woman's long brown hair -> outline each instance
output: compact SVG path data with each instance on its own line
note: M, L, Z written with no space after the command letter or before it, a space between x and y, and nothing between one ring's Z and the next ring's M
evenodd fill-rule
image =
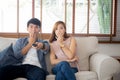
M56 31L59 24L62 24L63 25L65 29L64 38L68 38L69 37L66 32L66 26L64 22L62 21L58 21L54 24L53 28L52 33L50 36L49 41L50 43L56 40L56 38L55 31Z

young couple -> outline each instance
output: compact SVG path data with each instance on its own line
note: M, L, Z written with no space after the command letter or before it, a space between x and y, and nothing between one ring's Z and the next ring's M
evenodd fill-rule
M48 75L47 69L46 67L45 54L50 53L50 60L52 65L53 63L54 67L52 69L53 74L55 74L56 75L55 80L76 80L75 76L74 72L75 73L78 71L76 61L77 63L78 58L76 56L76 39L75 41L74 37L68 36L66 32L66 27L64 22L60 21L59 21L54 24L53 30L49 40L49 43L46 41L40 39L39 37L39 33L41 30L41 24L40 20L36 18L31 18L27 23L27 30L29 34L29 36L24 38L20 38L15 42L17 43L13 46L14 56L14 57L20 63L16 64L7 65L0 67L0 80L12 80L16 78L21 77L25 78L28 80L44 80L46 79L46 75ZM7 61L6 64L8 63Z

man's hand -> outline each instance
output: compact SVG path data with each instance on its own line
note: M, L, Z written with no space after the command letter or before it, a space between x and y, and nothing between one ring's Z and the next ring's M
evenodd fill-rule
M36 46L32 46L38 50L39 49L43 49L44 45L44 43L40 42L36 42L36 44L35 42Z
M29 41L30 45L31 44L35 43L37 36L38 35L34 32L32 32L31 34L30 32Z

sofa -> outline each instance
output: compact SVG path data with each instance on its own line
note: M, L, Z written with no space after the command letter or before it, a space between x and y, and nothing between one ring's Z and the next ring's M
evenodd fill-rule
M79 66L78 66L80 70L79 72L75 73L76 79L79 80L112 80L113 76L120 72L120 66L119 62L115 59L107 55L104 54L106 53L100 53L98 50L98 48L99 46L97 37L93 36L89 37L75 37L75 38L77 42L77 47L76 51L79 58ZM18 38L8 38L0 37L0 51L1 51L6 48L6 47L12 43L14 44L12 45L14 45L17 39ZM46 57L47 68L50 74L46 77L46 80L55 80L55 75L52 74L51 69L53 67L50 63L49 56L49 54L47 54ZM28 79L20 78L18 78L16 79L14 80L26 80Z

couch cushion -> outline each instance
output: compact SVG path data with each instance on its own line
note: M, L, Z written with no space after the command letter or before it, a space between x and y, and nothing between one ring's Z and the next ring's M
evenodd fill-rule
M55 75L49 74L51 75L47 75L46 80L55 80Z
M78 72L74 75L76 75L76 79L79 80L98 80L97 75L97 73L92 71L82 71Z
M18 63L18 59L17 61L16 58L14 56L14 52L12 46L14 44L10 44L9 46L4 49L0 52L0 67L3 66L9 65L12 64ZM6 64L6 62L7 62L7 63Z
M17 79L13 79L16 80L28 80L25 78L15 78Z
M18 39L14 38L8 38L0 37L0 51L1 51L7 47L12 43L15 44L15 41Z
M88 71L82 71L75 73L76 79L77 80L98 80L97 77L97 76L96 72ZM51 75L47 75L46 80L55 80L55 75L49 74ZM16 78L18 79L14 79L17 80L27 80L24 78Z
M98 41L96 37L75 37L77 42L77 55L79 56L79 60L80 70L83 71L83 70L86 71L84 70L88 71L89 69L89 59L90 55L91 55L97 52L98 50L97 51Z
M51 65L50 60L50 54L49 53L45 55L46 63L47 67L47 71L50 73L52 73L51 68L52 70L53 65Z
M76 79L77 80L98 80L97 77L97 76L96 72L88 71L82 71L75 73ZM51 75L53 74L49 75L46 77L46 80L55 80L55 75Z

